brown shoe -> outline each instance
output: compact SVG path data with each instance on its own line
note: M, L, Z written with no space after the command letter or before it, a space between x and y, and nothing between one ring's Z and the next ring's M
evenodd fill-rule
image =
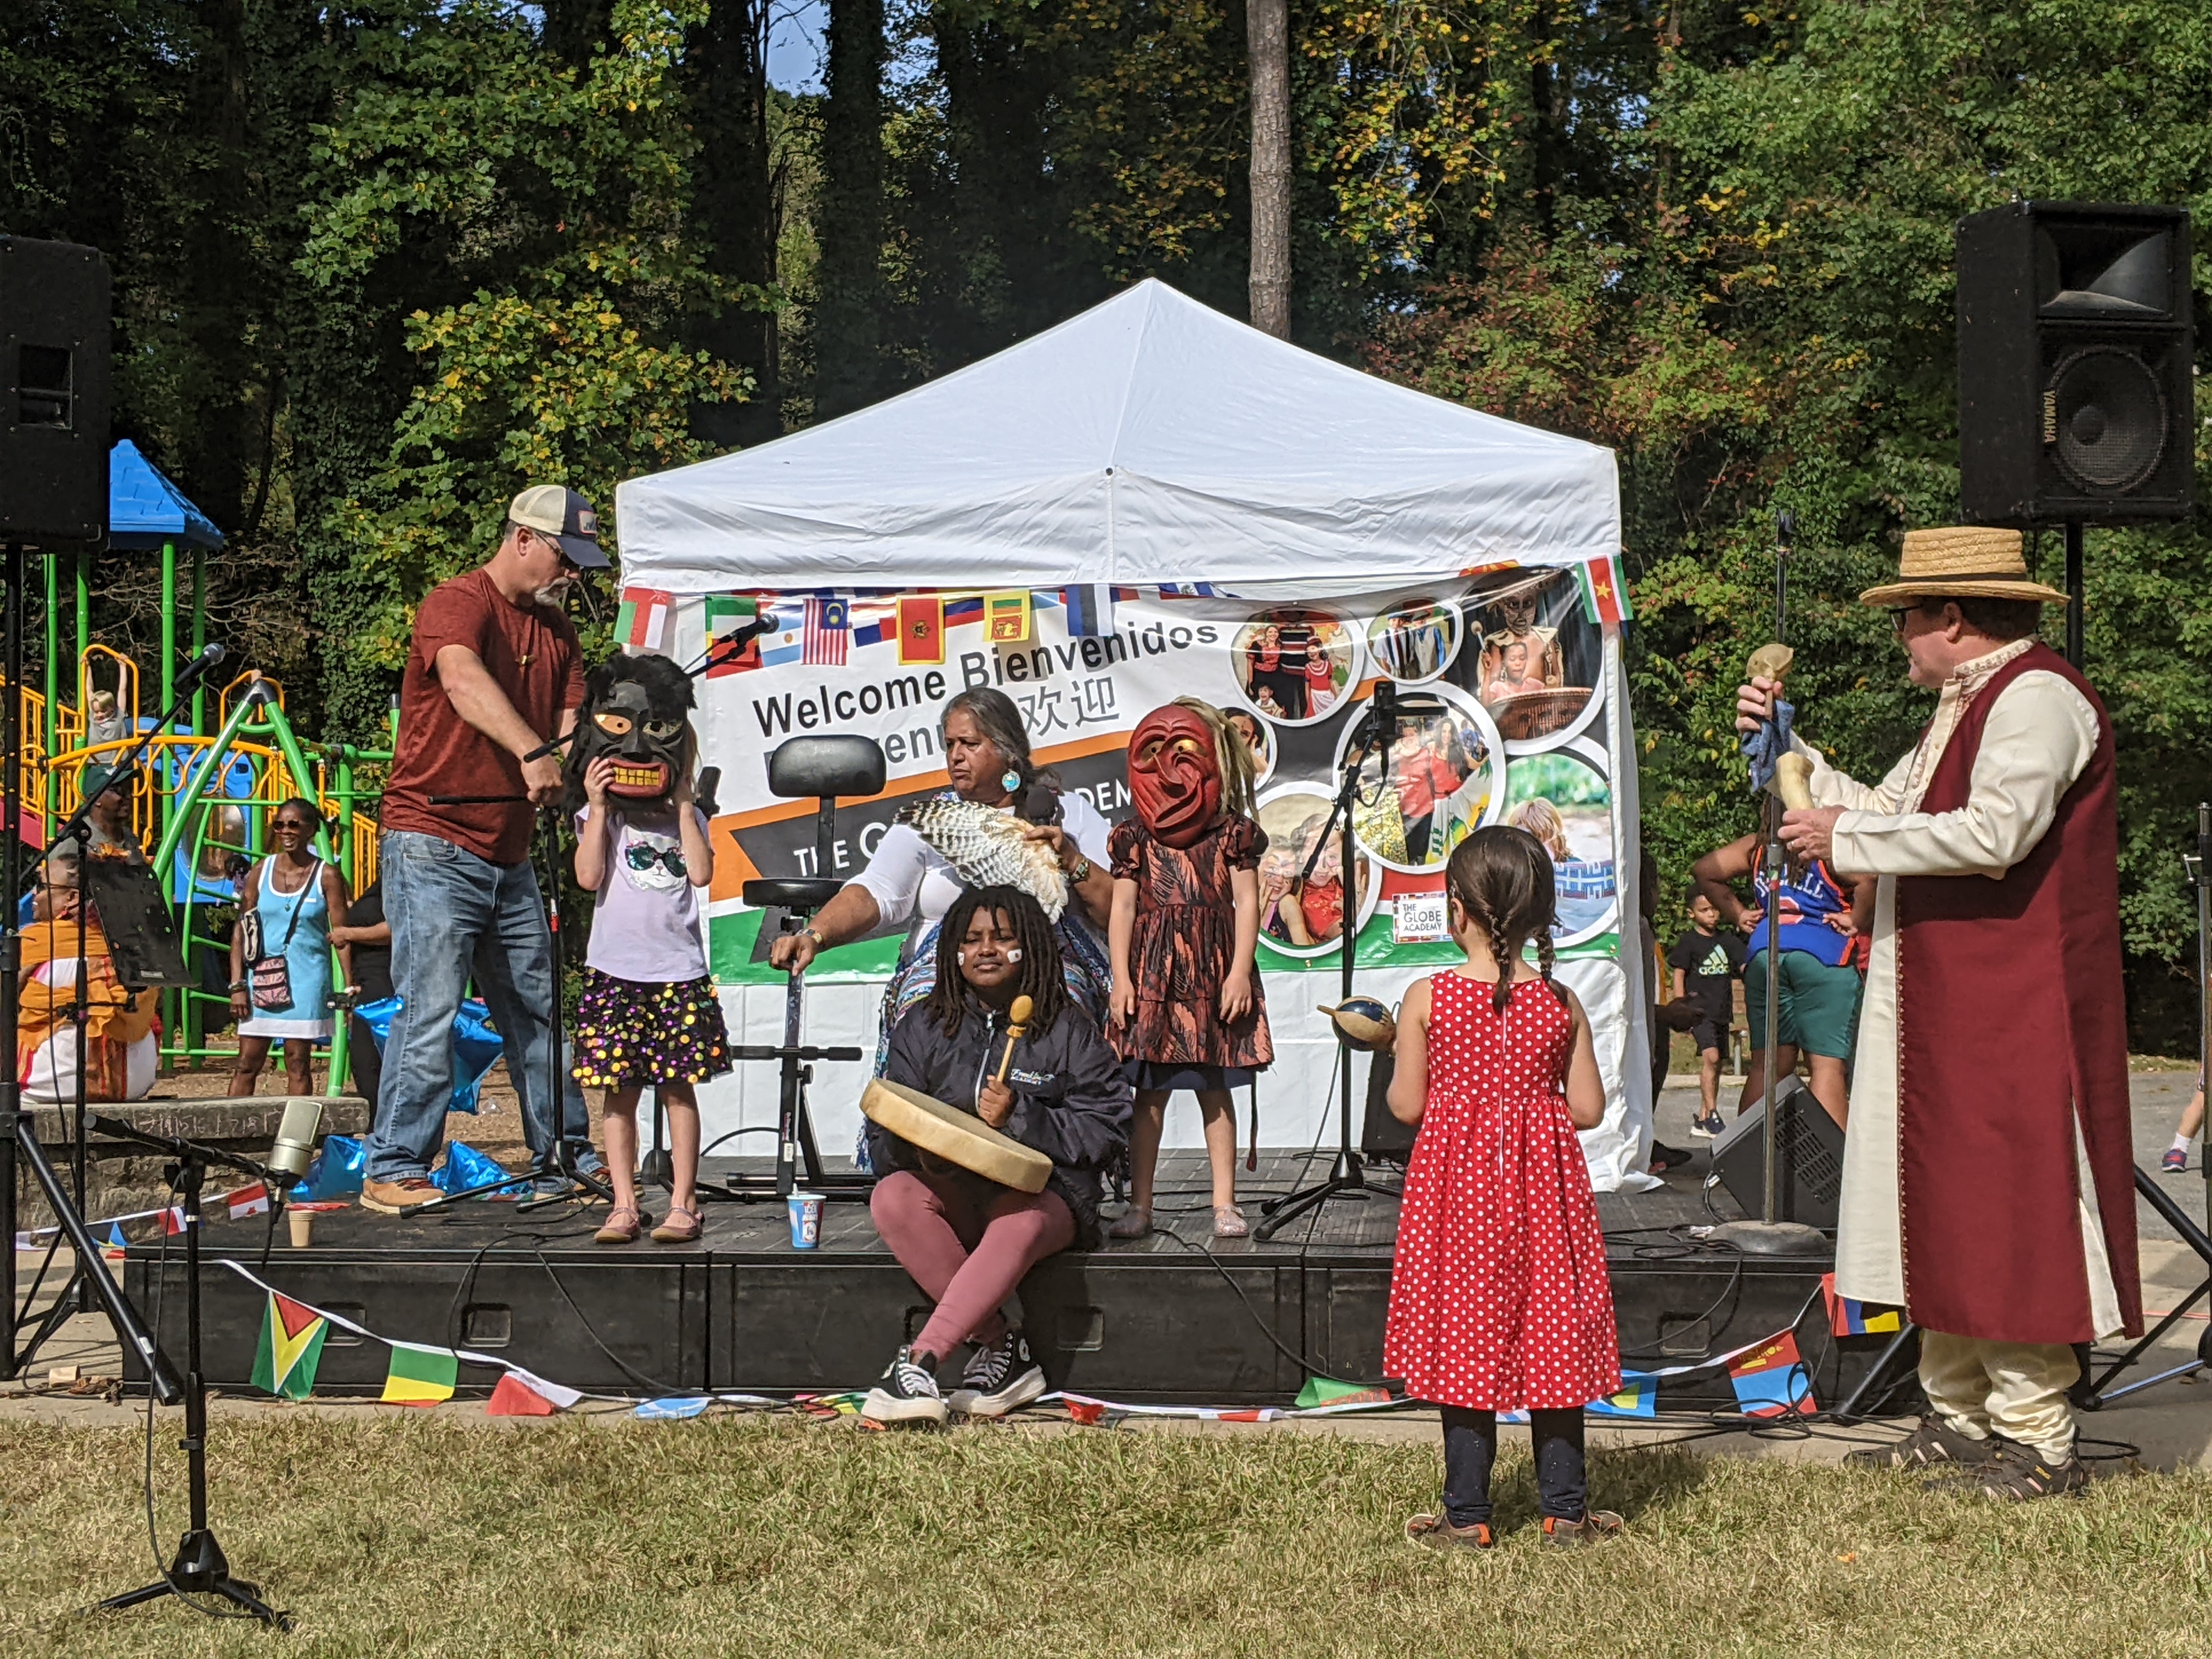
M1591 1510L1578 1522L1546 1516L1541 1522L1543 1541L1548 1547L1562 1548L1577 1547L1618 1537L1625 1528L1624 1518L1615 1512Z
M360 1200L362 1207L384 1215L404 1215L444 1196L443 1193L427 1177L410 1176L394 1182L365 1180Z
M635 1243L641 1236L645 1218L635 1206L619 1206L611 1210L605 1221L594 1235L594 1243L604 1246L621 1246Z
M1496 1542L1492 1528L1486 1522L1473 1523L1465 1527L1453 1526L1443 1515L1419 1514L1408 1519L1404 1532L1408 1540L1419 1546L1448 1551L1457 1549L1489 1550Z
M1944 1468L1953 1466L1973 1467L1986 1463L1998 1455L1998 1443L1993 1438L1973 1440L1949 1428L1936 1417L1923 1416L1915 1430L1904 1439L1884 1445L1862 1448L1848 1453L1843 1461L1847 1467L1882 1469Z
M1977 1465L1958 1468L1923 1483L1929 1490L2009 1502L2077 1494L2087 1486L2090 1478L2087 1468L2075 1455L2059 1462L2018 1443L1998 1439L1995 1455Z
M702 1235L702 1220L696 1210L672 1206L662 1224L652 1230L651 1237L658 1244L679 1244L696 1243Z

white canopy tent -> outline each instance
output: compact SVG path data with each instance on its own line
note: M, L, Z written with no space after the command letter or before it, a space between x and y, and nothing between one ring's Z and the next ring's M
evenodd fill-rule
M1050 331L883 404L756 448L622 484L615 512L625 581L684 595L725 587L794 588L848 586L1047 587L1086 582L1282 585L1314 591L1402 585L1502 562L1565 566L1615 554L1620 544L1618 483L1612 453L1407 390L1272 338L1149 280Z
M1275 340L1149 280L1043 334L886 402L762 447L622 484L615 505L624 585L684 599L738 591L1053 589L1092 583L1181 586L1252 600L1311 600L1453 580L1482 567L1571 567L1614 556L1621 545L1617 479L1612 452L1412 392ZM1650 966L1635 944L1636 769L1616 633L1607 632L1602 685L1624 945L1618 957L1562 965L1597 1022L1613 1109L1584 1142L1600 1188L1642 1184L1650 1126L1644 1006ZM1322 1080L1284 1102L1267 1126L1271 1145L1334 1139L1325 1061L1310 1066L1287 1042L1332 1053L1333 1037L1301 987L1269 996L1280 1073ZM809 991L808 1041L873 1045L878 986L822 985ZM775 1120L773 1068L742 1066L736 1078L702 1090L708 1138ZM864 1066L823 1066L811 1097L824 1150L848 1146ZM758 775L759 733L720 715L710 695L700 717L707 758L735 781ZM724 994L736 1041L777 1041L782 999L767 985L728 985ZM1362 987L1395 1000L1410 975L1386 971ZM675 637L688 655L704 636L686 619Z

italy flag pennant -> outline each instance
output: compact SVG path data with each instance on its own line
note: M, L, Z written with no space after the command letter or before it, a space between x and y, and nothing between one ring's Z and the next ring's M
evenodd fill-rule
M617 644L652 651L665 650L676 607L671 592L643 588L624 588L620 593L614 632Z
M431 1407L451 1398L456 1390L459 1358L453 1350L394 1341L387 1378L380 1399L386 1402Z
M327 1319L312 1309L272 1291L267 1297L256 1358L251 1378L252 1385L271 1395L295 1400L306 1399L312 1392L328 1327Z
M985 596L986 641L993 644L1026 643L1031 634L1030 596L1027 591L993 592Z
M1578 578L1585 619L1594 623L1618 623L1629 620L1632 616L1626 583L1618 556L1612 556L1589 561L1578 567Z

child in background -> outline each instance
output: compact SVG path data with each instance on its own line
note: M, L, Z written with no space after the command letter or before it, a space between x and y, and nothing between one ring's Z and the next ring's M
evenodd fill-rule
M1692 1133L1701 1138L1712 1138L1724 1127L1717 1109L1723 1055L1734 1010L1734 983L1742 972L1747 950L1740 935L1719 932L1720 912L1709 896L1697 892L1687 908L1692 927L1677 939L1668 951L1672 1000L1692 1002L1699 1015L1692 1034L1699 1055L1701 1110Z
M1257 867L1268 840L1253 817L1250 753L1215 708L1185 697L1144 716L1129 739L1128 772L1138 816L1115 826L1109 843L1115 891L1109 928L1114 1032L1136 1092L1130 1147L1131 1206L1109 1229L1115 1238L1138 1238L1151 1231L1155 1171L1167 1098L1176 1089L1197 1094L1211 1168L1215 1237L1244 1237L1249 1227L1235 1200L1236 1123L1231 1089L1246 1085L1272 1060L1272 1043L1255 964L1260 908Z
M605 1154L615 1204L594 1238L602 1246L634 1243L646 1224L639 1206L637 1109L641 1086L650 1084L667 1112L672 1170L671 1208L651 1235L657 1243L690 1243L701 1236L696 1185L702 1145L695 1085L730 1070L726 1030L707 961L697 892L713 881L713 857L705 815L693 804L690 757L678 769L672 803L668 810L624 811L609 802L617 761L603 751L584 769L585 808L579 815L574 871L580 886L597 895L574 1039L574 1075L581 1085L605 1089Z
M1438 1404L1446 1453L1443 1514L1414 1516L1405 1528L1413 1542L1486 1549L1493 1543L1489 1488L1499 1410L1530 1411L1545 1542L1565 1547L1619 1533L1620 1516L1587 1509L1583 1407L1620 1389L1617 1339L1602 1238L1577 1133L1601 1121L1606 1103L1587 1014L1572 993L1553 982L1551 934L1556 897L1550 858L1526 831L1500 825L1476 830L1453 852L1446 870L1449 917L1466 963L1411 987L1400 1011L1389 1109L1401 1121L1419 1126L1405 1182L1387 1319L1384 1374L1405 1380L1410 1397ZM1539 966L1522 960L1533 942Z
M2205 1078L2201 1073L2197 1088L2180 1120L2173 1142L2161 1158L2161 1170L2166 1172L2186 1172L2189 1148L2202 1129L2205 1109Z

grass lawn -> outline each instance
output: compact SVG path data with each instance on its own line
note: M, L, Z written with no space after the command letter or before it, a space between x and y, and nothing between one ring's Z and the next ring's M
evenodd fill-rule
M1507 1539L1488 1556L1437 1557L1401 1540L1403 1517L1433 1501L1436 1451L1285 1434L1199 1435L987 1429L932 1435L865 1433L847 1424L736 1419L610 1429L569 1423L514 1434L439 1422L273 1413L215 1425L213 1516L235 1568L298 1618L292 1638L206 1620L173 1602L84 1622L75 1607L152 1576L139 1495L141 1441L137 1432L0 1424L0 1528L7 1565L0 1654L558 1656L1526 1654L2202 1654L2212 1649L2212 1477L2152 1476L2100 1481L2085 1498L2006 1509L1922 1492L1911 1478L1659 1450L1595 1455L1595 1498L1629 1516L1630 1538L1575 1555L1539 1549L1525 1436L1509 1431L1499 1491ZM183 1480L167 1413L156 1450L165 1558L181 1524Z

